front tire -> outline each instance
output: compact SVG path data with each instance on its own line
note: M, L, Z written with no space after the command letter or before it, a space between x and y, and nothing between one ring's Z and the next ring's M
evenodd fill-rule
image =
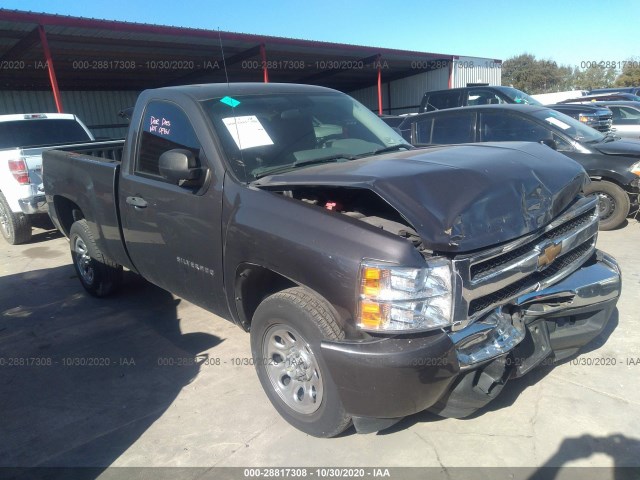
M74 267L82 285L88 293L99 298L112 294L121 286L123 275L123 267L106 258L96 245L86 220L82 219L73 223L70 230L70 247Z
M628 193L619 186L609 181L602 180L600 181L593 181L584 188L584 195L595 195L598 200L598 211L600 216L599 229L605 231L614 229L623 224L630 211L630 199Z
M4 195L0 192L0 231L7 242L12 245L16 245L28 242L32 236L32 228L28 216L23 214L22 212L14 213L9 206Z
M273 405L284 419L299 430L316 437L332 437L341 433L351 425L351 418L345 411L339 398L337 388L329 373L321 352L320 344L322 340L338 340L344 338L344 332L338 323L332 309L327 302L305 288L295 287L271 295L258 306L251 323L251 349L257 373L262 386Z

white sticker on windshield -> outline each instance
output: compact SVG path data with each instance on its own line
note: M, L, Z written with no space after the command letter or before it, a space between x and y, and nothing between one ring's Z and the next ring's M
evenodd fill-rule
M254 147L269 145L274 145L272 140L257 117L253 115L248 116L230 117L222 119L224 123L239 149L242 150Z
M553 117L547 117L545 120L550 123L555 125L564 130L571 128L570 125L567 124L560 120Z

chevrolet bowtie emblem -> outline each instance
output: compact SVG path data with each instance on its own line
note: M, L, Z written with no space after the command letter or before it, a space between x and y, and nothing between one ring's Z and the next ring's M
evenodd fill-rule
M554 262L554 261L560 253L562 249L562 244L552 244L544 249L544 250L538 257L538 267L539 269L547 266Z

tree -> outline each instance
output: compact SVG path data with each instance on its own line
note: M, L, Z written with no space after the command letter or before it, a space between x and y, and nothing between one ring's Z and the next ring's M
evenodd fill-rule
M557 91L564 91L575 90L575 73L574 69L570 66L565 66L563 65L558 68L561 80L558 86Z
M507 85L511 85L527 93L533 94L567 90L572 89L573 73L573 69L568 66L558 66L555 61L548 59L536 59L534 55L527 53L512 57L504 61L502 67L502 82Z
M596 64L582 70L577 69L574 73L574 86L578 89L590 90L600 88L605 88L613 86L614 81L616 78L616 71L615 67L604 68L606 67Z
M623 66L622 71L615 81L615 86L636 86L640 85L640 60L637 58L631 58L624 62L623 61Z

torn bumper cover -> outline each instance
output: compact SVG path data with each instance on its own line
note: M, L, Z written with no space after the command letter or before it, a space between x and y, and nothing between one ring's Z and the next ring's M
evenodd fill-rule
M592 258L565 279L547 288L521 296L509 304L494 310L480 320L457 332L432 332L419 336L401 336L378 338L368 341L322 343L323 356L339 391L345 409L353 415L356 427L360 432L374 431L387 427L402 417L428 409L444 416L463 417L480 408L496 397L510 377L523 375L547 358L562 359L573 354L603 331L614 309L621 290L620 270L615 259L597 250Z

